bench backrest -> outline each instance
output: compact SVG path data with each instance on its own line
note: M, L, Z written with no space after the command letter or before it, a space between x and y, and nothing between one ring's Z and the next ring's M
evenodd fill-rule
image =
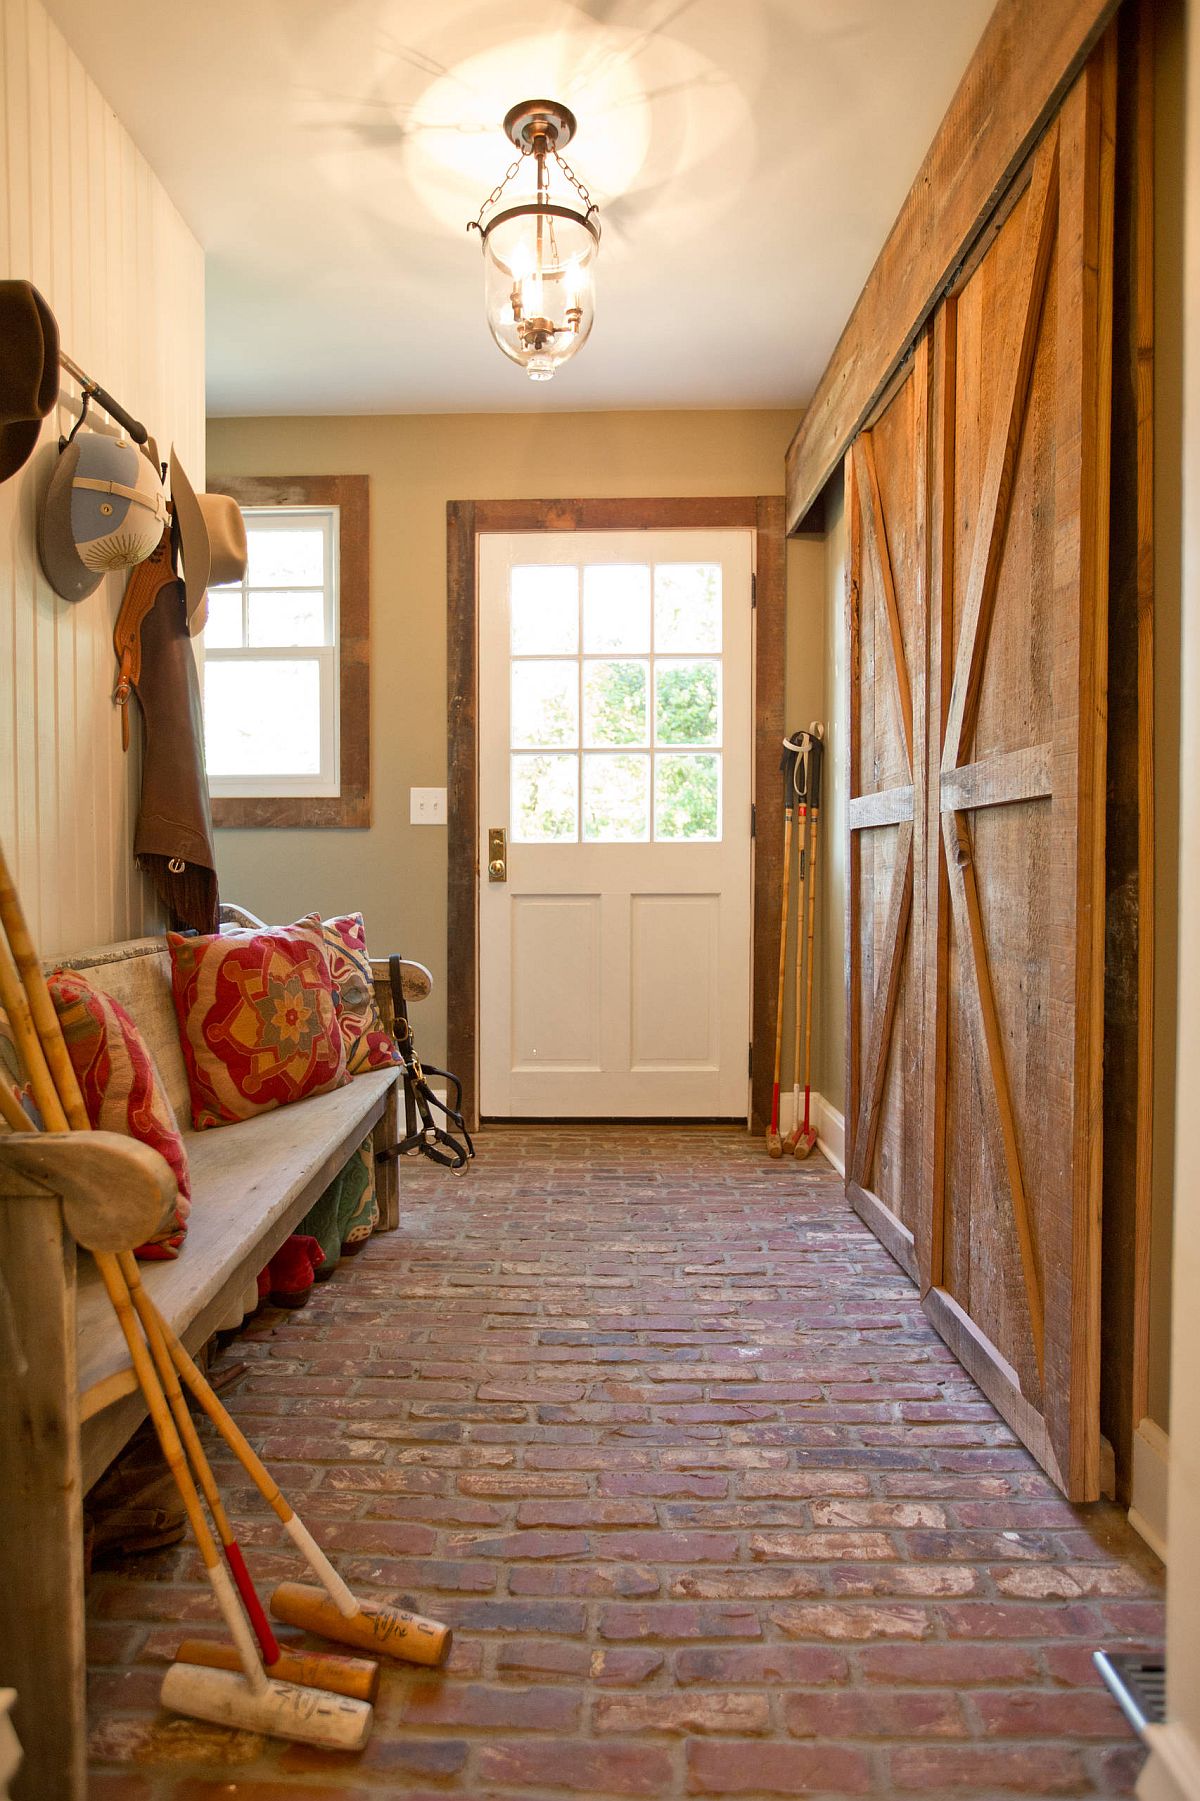
M48 965L78 972L125 1007L144 1037L182 1129L188 1129L191 1117L189 1085L180 1046L171 986L170 961L164 937L148 937L113 945Z

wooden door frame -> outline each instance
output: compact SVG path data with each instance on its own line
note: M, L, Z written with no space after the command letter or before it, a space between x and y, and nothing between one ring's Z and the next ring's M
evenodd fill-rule
M784 720L786 577L785 501L782 495L762 496L449 501L447 507L448 915L447 970L447 1063L463 1082L463 1112L469 1123L478 1125L479 881L478 740L478 538L485 533L715 529L752 530L754 629L752 799L769 794L777 777ZM782 867L782 831L769 828L764 815L764 829L755 834L752 847L753 887L752 1042L761 1048L752 1072L753 1119L760 1126L769 1113L771 1076L764 1047L772 1041L776 974L771 967Z

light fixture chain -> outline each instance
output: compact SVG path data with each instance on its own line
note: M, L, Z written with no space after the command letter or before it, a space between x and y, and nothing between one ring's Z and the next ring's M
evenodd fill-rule
M558 151L554 149L552 156L567 180L575 189L583 201L589 215L593 212L598 210L596 203L592 201L589 191Z
M503 177L483 203L476 218L468 222L467 229L482 229L484 216L499 200L505 189L519 171L525 158L531 152L526 149L511 164Z

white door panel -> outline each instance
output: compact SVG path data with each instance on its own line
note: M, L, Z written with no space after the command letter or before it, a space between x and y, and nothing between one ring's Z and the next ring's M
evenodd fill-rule
M690 532L484 535L480 539L480 989L481 1111L485 1117L743 1117L747 1111L751 944L751 533ZM508 831L507 881L488 881L488 830Z

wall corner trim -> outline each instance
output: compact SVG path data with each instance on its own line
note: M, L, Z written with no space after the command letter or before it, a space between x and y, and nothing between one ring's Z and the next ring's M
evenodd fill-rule
M818 1147L839 1175L844 1178L845 1130L843 1114L818 1092L811 1093L810 1116L816 1127ZM780 1105L780 1130L783 1137L789 1133L794 1122L792 1096L784 1093Z
M1151 1754L1138 1782L1136 1791L1139 1801L1200 1801L1200 1749L1185 1726L1177 1721L1147 1727L1144 1737Z
M818 1143L820 1148L840 1175L845 1178L845 1128L844 1115L821 1095L815 1096Z
M1135 1428L1132 1450L1132 1489L1129 1522L1160 1559L1167 1562L1168 1531L1169 1437L1150 1417L1144 1417Z

